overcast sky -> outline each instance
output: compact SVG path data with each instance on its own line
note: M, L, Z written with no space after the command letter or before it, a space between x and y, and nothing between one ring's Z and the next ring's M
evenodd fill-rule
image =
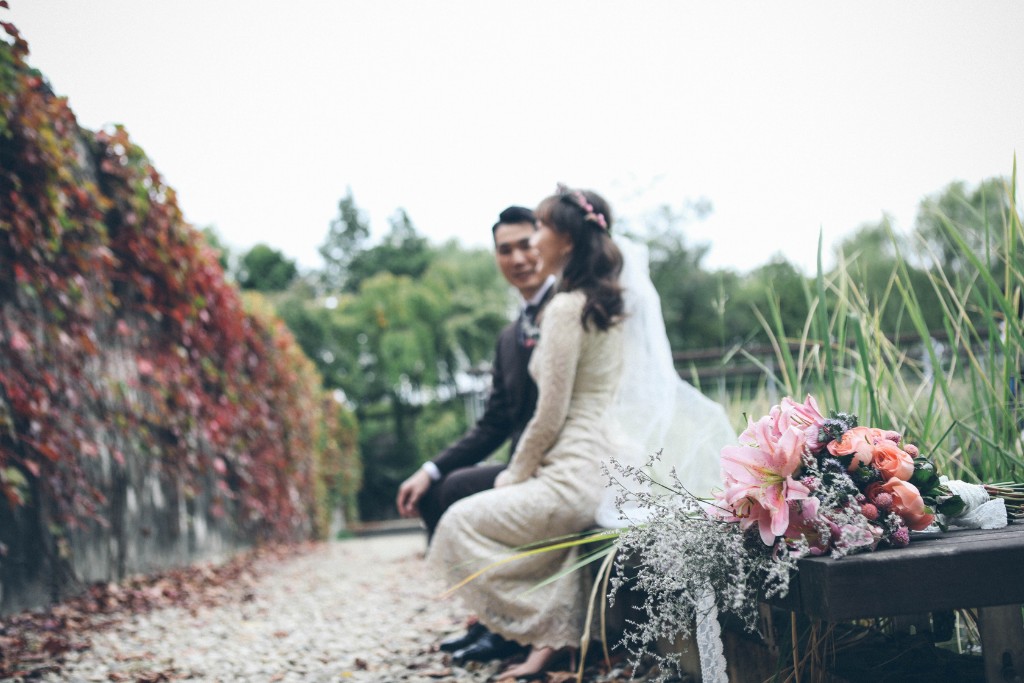
M236 250L264 241L310 269L347 186L370 217L376 236L386 231L388 215L403 206L419 230L436 243L454 237L467 246L487 245L498 210L511 203L533 205L561 182L594 189L608 198L617 214L635 219L652 208L707 197L715 208L709 220L687 227L687 240L711 244L706 266L750 270L780 252L810 273L820 229L828 246L861 224L891 213L898 228L911 227L919 200L957 179L971 183L1011 172L1014 154L1024 148L1024 3L1005 0L978 2L771 2L434 1L10 0L11 11L0 11L29 40L31 64L41 69L88 129L122 122L177 193L186 218L198 227L210 225Z

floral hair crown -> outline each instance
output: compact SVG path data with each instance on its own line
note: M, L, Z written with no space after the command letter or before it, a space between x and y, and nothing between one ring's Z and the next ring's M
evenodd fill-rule
M584 212L583 220L593 222L605 231L609 230L607 221L604 215L596 210L581 191L577 190L573 190L560 182L557 186L557 191L561 198L567 198Z

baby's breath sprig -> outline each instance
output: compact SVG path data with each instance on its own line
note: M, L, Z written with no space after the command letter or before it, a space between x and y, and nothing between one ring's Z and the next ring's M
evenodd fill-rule
M789 552L778 553L761 541L755 530L742 530L740 525L706 514L708 503L688 493L673 470L667 486L653 480L644 469L624 466L612 460L617 477L611 476L612 484L625 492L617 498L621 501L629 500L646 521L632 525L619 536L616 560L617 576L611 580L611 601L619 590L634 590L643 595L644 618L633 622L623 637L623 643L635 666L648 656L658 663L659 681L672 680L673 673L679 674L679 654L658 653L655 646L660 641L691 637L698 619L703 617L700 597L711 590L718 610L732 612L751 632L757 627L757 606L767 597L786 595L797 557ZM631 479L634 483L624 487L622 479Z

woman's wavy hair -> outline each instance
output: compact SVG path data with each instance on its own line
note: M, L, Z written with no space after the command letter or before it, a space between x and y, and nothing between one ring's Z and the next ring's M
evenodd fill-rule
M582 314L582 324L586 330L591 322L603 332L619 321L625 309L619 279L623 263L622 254L610 236L612 217L608 203L597 193L587 190L571 190L560 187L559 192L544 199L535 210L537 219L561 234L567 234L572 241L573 249L561 277L558 291L582 290L587 295Z

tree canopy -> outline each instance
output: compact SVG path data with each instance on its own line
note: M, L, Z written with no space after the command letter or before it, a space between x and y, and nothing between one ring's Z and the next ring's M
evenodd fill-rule
M237 278L239 285L244 289L251 289L262 292L279 291L285 289L298 276L298 270L294 261L289 259L280 251L272 248L265 244L257 244L244 254L241 258Z

